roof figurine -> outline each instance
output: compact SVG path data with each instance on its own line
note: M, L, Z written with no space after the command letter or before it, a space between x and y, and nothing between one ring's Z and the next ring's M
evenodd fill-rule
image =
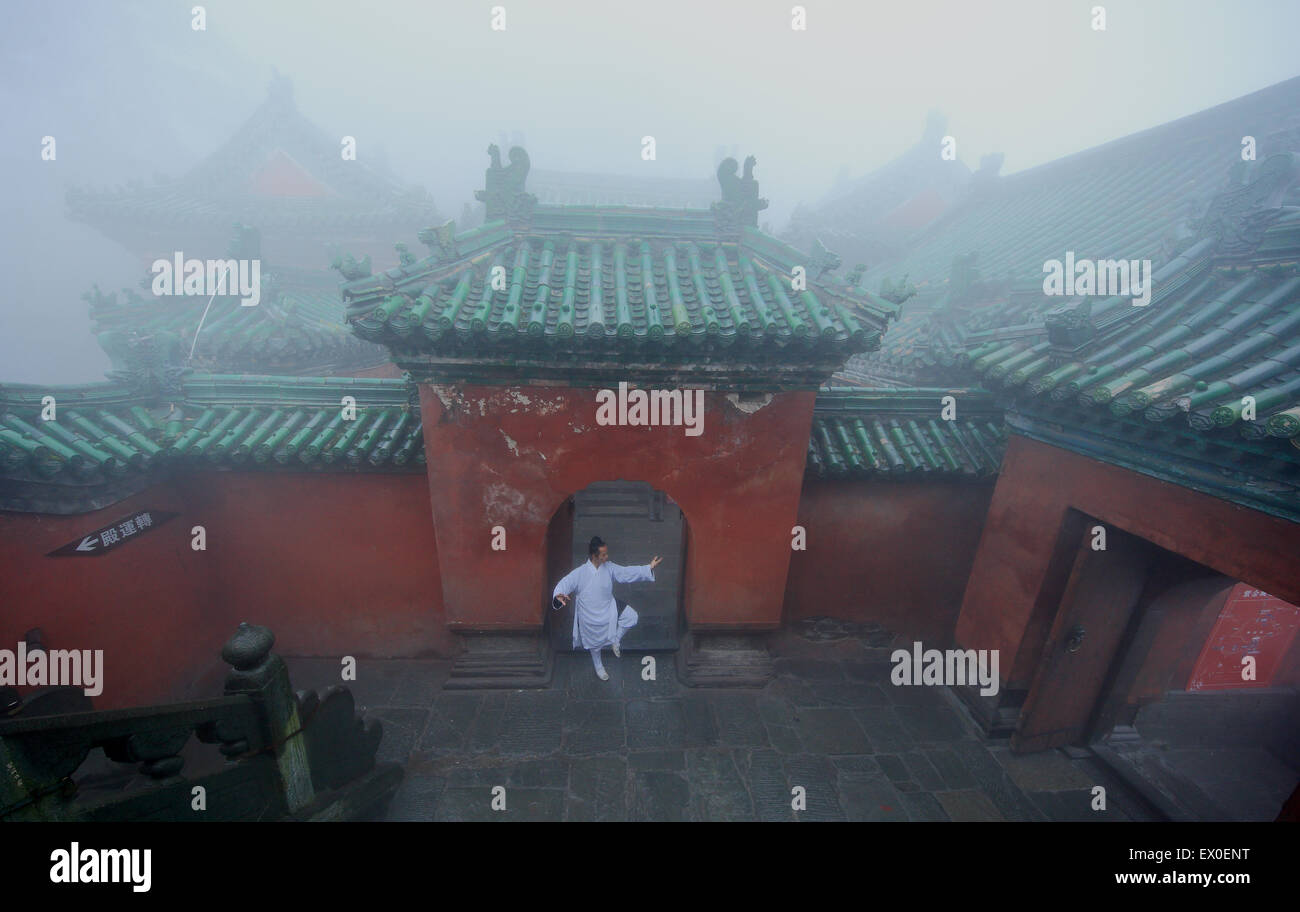
M537 199L524 190L530 166L529 156L522 146L513 146L509 152L509 166L502 166L499 147L495 144L490 144L487 151L492 161L485 173L485 190L475 191L475 198L485 203L487 221L511 217L526 217Z
M234 223L234 233L227 249L228 256L239 259L260 259L262 254L261 233L257 228L239 223Z
M737 231L745 227L758 227L758 212L768 207L768 200L759 197L758 184L753 175L756 159L752 154L745 159L743 177L737 177L738 164L734 158L728 156L718 165L717 174L723 199L712 207L721 230Z
M430 254L453 259L457 255L456 240L456 220L450 220L440 226L421 229L416 236L430 250Z
M832 272L842 264L842 258L827 248L820 239L814 239L809 264L812 269L815 278L820 278L828 272Z
M183 378L190 373L181 341L175 333L163 331L142 333L131 330L110 330L100 334L98 341L111 360L112 368L106 373L110 379L126 385L137 395L145 398L175 396L180 394Z

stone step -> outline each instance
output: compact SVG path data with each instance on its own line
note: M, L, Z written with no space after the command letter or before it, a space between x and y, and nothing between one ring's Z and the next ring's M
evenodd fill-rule
M546 677L546 669L539 665L535 665L530 668L519 668L515 669L501 668L485 668L466 670L452 674L451 678L468 680L474 678L529 678Z
M464 636L465 651L454 660L444 690L545 688L550 685L553 672L552 654L544 637L539 634L478 634Z
M679 678L689 686L761 688L773 679L774 671L773 662L761 637L744 635L687 635L678 654Z
M544 660L539 653L531 654L503 654L499 656L464 656L457 660L455 666L458 669L488 668L531 667L543 664Z
M530 689L544 689L550 687L552 677L548 675L543 677L527 678L451 678L444 684L444 690L507 690Z

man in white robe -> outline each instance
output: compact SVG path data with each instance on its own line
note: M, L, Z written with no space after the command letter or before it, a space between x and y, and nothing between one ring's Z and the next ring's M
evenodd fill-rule
M656 555L648 565L625 567L609 561L607 545L598 536L592 538L589 545L589 560L564 577L557 585L553 593L553 607L567 606L577 595L574 610L573 647L587 649L591 654L597 676L602 680L608 680L609 676L602 663L601 650L610 646L616 657L621 656L620 641L625 631L637 623L637 613L627 605L620 615L612 590L613 582L627 583L642 581L654 581L653 570L662 560Z

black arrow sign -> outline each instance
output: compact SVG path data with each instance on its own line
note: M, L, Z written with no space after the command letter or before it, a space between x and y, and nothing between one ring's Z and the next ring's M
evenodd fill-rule
M179 515L173 512L149 510L137 512L92 532L51 552L46 556L100 556L154 529Z

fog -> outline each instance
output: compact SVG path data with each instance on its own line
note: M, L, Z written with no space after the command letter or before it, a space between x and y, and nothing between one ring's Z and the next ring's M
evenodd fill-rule
M329 134L356 136L358 158L426 188L445 217L456 217L482 185L486 146L504 133L523 133L534 169L711 179L717 146L755 155L768 229L779 232L798 203L821 200L841 175L862 176L917 143L929 109L944 113L960 159L974 170L985 153L1005 153L1004 175L1212 106L1298 75L1293 39L1300 30L1300 3L1282 2L1123 2L1056 0L1020 2L809 0L806 31L791 30L791 0L658 0L646 3L569 0L207 1L205 31L192 29L192 2L9 2L0 39L4 219L0 251L7 288L0 306L0 382L70 383L100 380L109 363L92 337L83 292L139 285L142 263L112 238L65 217L68 187L107 188L180 176L226 142L265 98L274 68L292 80L298 109ZM1106 31L1091 28L1090 9L1106 7ZM494 5L506 9L505 31L489 28ZM643 161L641 139L655 136L657 158ZM58 142L55 161L40 156L45 135Z

